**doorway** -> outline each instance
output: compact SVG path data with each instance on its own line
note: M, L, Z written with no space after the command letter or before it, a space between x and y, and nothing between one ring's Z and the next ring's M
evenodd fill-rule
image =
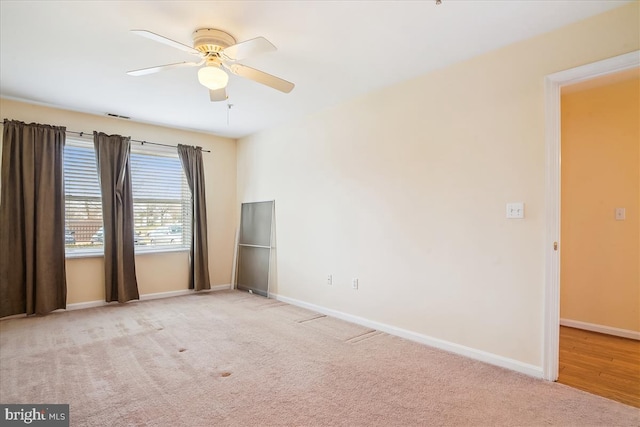
M560 256L560 310L559 375L558 382L634 406L640 406L640 342L632 338L640 339L639 294L639 223L638 218L640 139L638 129L640 82L639 67L561 87L561 215L560 238L562 249Z
M545 261L546 266L545 281L545 300L543 374L545 379L553 381L557 380L559 371L560 309L560 253L561 249L560 234L560 101L560 93L561 87L571 85L601 76L612 74L640 66L640 51L636 51L627 54L546 76L545 82L546 130L546 182L547 218Z

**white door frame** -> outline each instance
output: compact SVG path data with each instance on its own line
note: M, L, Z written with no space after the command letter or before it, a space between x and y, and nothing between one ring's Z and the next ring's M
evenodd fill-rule
M626 54L549 75L545 79L546 177L546 203L545 300L543 360L543 376L546 380L555 381L558 377L560 302L560 245L559 250L554 250L554 243L560 243L560 170L561 160L560 149L561 145L560 87L622 71L640 66L640 51L634 51Z

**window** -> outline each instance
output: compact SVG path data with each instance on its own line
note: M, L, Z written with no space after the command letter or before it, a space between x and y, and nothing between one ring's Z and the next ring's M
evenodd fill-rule
M191 195L175 148L163 147L148 144L144 145L132 144L130 161L131 166L134 212L135 241L136 252L188 248L191 240ZM79 254L102 253L103 235L101 199L93 142L73 139L67 139L64 157L65 191L65 240L67 254Z
M102 219L101 196L97 172L93 143L84 141L66 140L64 151L65 208L65 244L67 252L102 247Z
M135 238L136 246L165 246L189 248L191 239L191 194L177 153L176 148L151 145L137 145L132 145L131 154L131 164L134 210Z

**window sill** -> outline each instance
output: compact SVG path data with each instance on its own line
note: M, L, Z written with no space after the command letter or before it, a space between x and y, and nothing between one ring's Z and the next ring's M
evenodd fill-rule
M188 252L191 250L189 248L181 247L161 247L151 248L135 247L135 255L145 255L161 253ZM68 259L93 258L101 258L105 256L102 249L98 250L91 250L75 251L65 252L65 258Z
M159 253L185 252L189 252L191 248L181 247L157 247L153 248L143 247L135 247L135 255L143 255Z
M88 258L103 257L103 250L94 249L94 250L65 251L65 259Z

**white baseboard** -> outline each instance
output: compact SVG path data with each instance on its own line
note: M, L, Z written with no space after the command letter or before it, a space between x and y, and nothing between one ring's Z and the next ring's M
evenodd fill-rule
M96 300L98 301L93 301L77 303L67 304L66 309L55 310L54 312L69 311L84 309L90 308L101 307L110 304L103 300Z
M637 340L640 340L640 332L595 324L579 321L560 318L560 325L585 330L621 337Z
M426 345L501 367L522 373L537 378L543 378L543 371L541 367L525 363L512 359L461 345L393 326L313 304L272 293L270 297L280 301L304 308L347 321L420 343Z
M181 290L140 295L140 301L150 300L180 296L185 295L194 294L196 291L189 289ZM69 304L67 306L66 310L69 311L96 307L100 307L119 303L115 302L107 302L103 300L99 300L97 301L93 301ZM199 291L197 292L208 292L232 289L230 284L224 284L222 285L217 285L211 286L211 289Z

